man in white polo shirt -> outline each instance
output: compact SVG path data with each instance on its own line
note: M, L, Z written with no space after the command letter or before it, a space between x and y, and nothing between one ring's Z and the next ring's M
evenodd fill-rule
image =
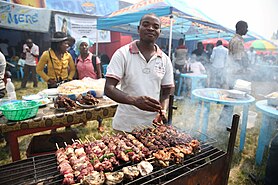
M39 47L35 44L33 43L32 39L27 39L25 44L23 46L23 53L27 54L26 55L25 63L24 68L24 76L22 80L21 87L21 88L25 88L28 80L29 75L31 72L31 75L33 83L33 87L38 87L38 84L36 72L37 58L39 55Z
M150 126L154 120L154 122L161 122L162 117L165 115L168 104L169 95L173 94L174 88L173 69L170 59L155 43L161 32L161 23L159 18L154 14L146 14L141 18L138 31L141 40L136 40L127 45L123 46L114 53L108 66L106 75L105 94L115 101L119 103L112 125L114 130L130 132L134 129L146 126ZM115 88L120 81L121 85L121 89Z

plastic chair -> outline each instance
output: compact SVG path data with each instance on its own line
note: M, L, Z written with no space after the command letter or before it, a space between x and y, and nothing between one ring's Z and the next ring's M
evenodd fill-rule
M103 65L102 66L103 71L102 69L104 76L106 75L107 69L108 64L105 64Z

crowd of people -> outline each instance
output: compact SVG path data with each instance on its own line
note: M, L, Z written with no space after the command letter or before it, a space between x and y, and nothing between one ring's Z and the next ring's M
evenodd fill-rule
M235 80L235 75L248 73L248 65L256 63L256 55L252 47L247 53L244 47L244 41L243 36L248 32L248 26L246 22L240 20L236 25L236 33L229 43L229 48L224 47L221 40L218 40L215 47L209 45L205 48L201 41L197 43L197 48L189 54L183 39L180 39L178 46L175 51L172 64L171 58L164 53L155 42L161 34L161 23L159 18L154 14L146 14L141 19L138 27L139 39L119 48L113 55L110 62L107 56L98 57L88 50L92 43L88 38L84 36L75 43L75 39L67 36L65 32L55 32L51 41L51 47L47 50L39 57L39 46L33 43L32 39L28 38L23 46L20 58L20 66L24 65L23 69L24 75L22 81L21 88L26 88L26 84L30 74L33 82L33 87L37 87L38 83L37 79L38 75L46 82L49 88L55 88L60 84L73 79L82 79L87 76L96 79L103 78L101 63L109 64L106 75L105 92L106 96L119 103L117 109L116 113L113 119L112 126L115 132L130 132L140 126L150 126L152 122L156 123L167 122L166 117L166 112L168 107L169 95L174 94L175 81L174 76L178 79L178 74L183 73L202 74L206 73L209 77L208 84L209 87L223 88L231 88ZM0 51L0 98L5 97L5 86L4 79L6 63L5 56L7 51L3 50L3 55ZM225 115L230 115L227 110L224 105ZM278 144L273 142L273 146ZM120 84L121 88L116 87Z
M107 65L110 61L110 58L105 54L100 55L100 57L91 53L89 49L92 47L93 43L90 39L85 36L80 39L75 40L75 38L68 36L63 32L55 32L50 42L50 48L40 54L40 47L34 43L31 38L26 39L20 50L19 56L14 56L10 57L8 53L8 49L1 44L1 58L5 59L5 69L1 70L4 75L3 79L7 76L4 71L9 70L9 77L21 79L21 88L26 88L27 82L32 81L34 88L38 87L38 81L42 81L46 82L49 88L53 88L64 82L74 79L81 79L85 77L90 77L94 79L98 79L103 77L102 70L102 63ZM102 58L103 62L99 59Z

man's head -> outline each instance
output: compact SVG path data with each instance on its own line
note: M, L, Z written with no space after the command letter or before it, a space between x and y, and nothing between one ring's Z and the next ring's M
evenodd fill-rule
M32 39L28 39L26 40L26 44L30 49L33 45L33 43Z
M141 19L138 27L138 31L140 38L140 40L150 42L155 42L159 36L161 32L161 24L160 19L156 16L158 15L152 14L145 14Z
M218 40L216 44L216 46L222 45L222 41L220 40Z
M179 46L184 44L184 39L182 37L180 40L179 38L178 44Z
M243 21L238 21L236 25L236 33L242 36L242 35L246 35L246 34L248 30L248 26L247 22Z

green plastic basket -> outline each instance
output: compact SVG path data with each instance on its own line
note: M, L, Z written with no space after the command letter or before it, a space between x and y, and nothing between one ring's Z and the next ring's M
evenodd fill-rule
M39 102L31 101L27 101L19 100L19 101L8 103L6 103L0 106L0 110L7 119L13 121L18 121L23 120L36 116L37 113L39 108L40 104Z

